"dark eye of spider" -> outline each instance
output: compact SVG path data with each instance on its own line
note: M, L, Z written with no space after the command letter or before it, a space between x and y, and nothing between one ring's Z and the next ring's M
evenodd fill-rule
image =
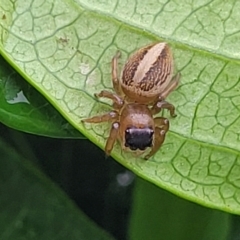
M154 131L150 128L136 128L132 127L134 128L129 128L125 130L125 146L130 148L132 150L138 150L136 149L144 150L148 147L152 147L152 139Z

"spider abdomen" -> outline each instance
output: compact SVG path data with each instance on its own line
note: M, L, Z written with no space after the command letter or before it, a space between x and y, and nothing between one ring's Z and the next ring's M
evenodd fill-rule
M157 43L149 45L145 47L141 48L132 55L129 58L123 69L122 74L120 80L122 90L129 100L141 103L147 104L153 102L166 88L169 84L172 79L173 71L173 57L170 49L168 45L164 43Z

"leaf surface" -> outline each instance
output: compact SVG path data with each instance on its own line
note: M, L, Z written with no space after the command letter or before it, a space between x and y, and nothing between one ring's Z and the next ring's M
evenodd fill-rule
M164 145L156 155L146 162L128 153L122 152L119 145L115 146L112 156L122 164L140 176L180 196L207 206L234 213L240 213L240 160L239 156L240 144L240 110L239 81L240 69L239 64L240 52L236 51L239 37L240 23L237 19L240 8L240 3L233 1L223 2L219 0L191 3L184 1L178 4L173 1L127 2L112 2L84 1L74 2L66 0L34 2L30 1L19 1L13 7L10 1L4 0L1 11L1 52L6 60L30 83L49 100L54 107L77 129L103 149L109 131L109 124L80 124L80 119L110 110L109 101L97 102L93 94L103 89L111 89L111 58L118 49L122 52L120 68L132 52L143 45L155 41L168 41L173 50L177 69L182 75L180 87L167 100L176 106L178 117L170 120L171 126Z

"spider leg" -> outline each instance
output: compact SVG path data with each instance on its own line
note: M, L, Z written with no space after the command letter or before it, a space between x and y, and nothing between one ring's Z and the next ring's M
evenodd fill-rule
M113 148L114 144L115 143L118 136L120 125L120 123L116 122L115 121L112 125L110 132L110 134L108 138L105 146L105 150L106 156L109 156Z
M177 73L172 79L170 83L167 87L162 93L160 97L163 99L167 99L166 98L172 91L176 89L180 81L181 74L179 73Z
M162 100L158 100L158 102L157 100L151 109L152 116L153 115L154 115L158 113L163 109L166 109L170 111L170 115L173 117L174 117L178 116L175 113L175 109L174 105L173 105L170 103L166 101Z
M96 116L91 117L91 118L83 119L80 121L84 122L93 123L98 123L110 121L117 120L119 116L119 114L115 111L111 111L107 113L102 115Z
M152 148L149 154L148 154L143 158L146 160L147 160L153 155L156 153L163 143L165 139L166 134L169 129L169 123L168 119L162 117L158 117L154 119L155 126L154 143Z
M114 57L113 56L112 63L112 81L115 92L119 95L121 95L121 91L119 82L118 73L118 59L119 59L121 55L122 54L118 51Z
M111 99L113 102L113 106L116 108L121 108L123 106L124 102L122 98L116 94L105 90L102 90L100 93L96 94L95 95L96 98L102 98L100 97Z
M163 109L167 109L170 111L170 115L173 117L174 117L178 116L175 113L175 107L170 103L166 101L165 100L166 97L178 86L181 75L179 72L177 75L175 75L170 83L167 87L156 100L151 109L152 114L154 115L158 113Z

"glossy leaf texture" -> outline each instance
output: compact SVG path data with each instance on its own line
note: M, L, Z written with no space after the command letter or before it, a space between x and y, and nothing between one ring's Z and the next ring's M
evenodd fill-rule
M5 240L16 239L66 239L86 239L93 240L91 239L114 240L111 236L98 227L80 211L61 189L54 184L31 163L16 152L12 148L8 146L0 138L0 173L1 177L0 186L0 190L1 194L0 199L0 208L1 212L0 219L0 238Z
M122 1L82 1L74 2L69 0L47 1L19 1L13 6L10 1L4 0L0 11L1 27L1 52L5 59L61 113L72 125L100 147L104 147L109 131L109 123L80 125L80 119L110 110L109 101L96 101L93 95L103 89L111 89L111 59L117 50L122 51L121 66L135 49L154 41L168 41L173 50L177 69L182 74L181 83L178 89L167 99L176 106L178 117L170 120L170 131L161 150L147 162L128 153L122 152L118 144L111 155L122 164L143 178L180 196L203 205L233 213L240 214L240 160L239 156L240 144L240 110L239 81L240 69L239 64L240 54L238 50L240 23L238 19L240 3L232 0L225 2L219 0L194 2L182 1L178 3L174 1L134 1L126 3Z

